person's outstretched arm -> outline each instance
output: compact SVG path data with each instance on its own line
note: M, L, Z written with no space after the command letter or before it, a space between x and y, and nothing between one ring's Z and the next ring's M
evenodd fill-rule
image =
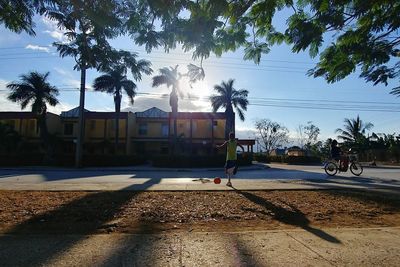
M226 140L223 144L218 146L217 144L216 147L217 148L219 149L222 148L227 145L227 141Z

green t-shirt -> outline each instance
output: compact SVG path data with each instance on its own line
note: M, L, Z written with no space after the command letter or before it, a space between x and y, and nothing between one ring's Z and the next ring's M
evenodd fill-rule
M236 151L237 147L237 141L235 140L229 140L227 143L227 155L226 160L237 160L237 155Z

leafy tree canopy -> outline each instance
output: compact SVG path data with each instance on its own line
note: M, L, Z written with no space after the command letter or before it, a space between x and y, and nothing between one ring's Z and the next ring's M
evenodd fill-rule
M80 3L84 6L82 10L89 20L102 12L97 9L85 8L100 2L104 9L112 7L120 24L113 25L122 31L114 33L128 33L136 44L144 46L149 53L153 48L164 47L166 51L181 44L185 51L192 52L193 59L207 59L211 53L218 55L244 47L244 59L259 63L263 54L268 53L273 45L285 42L291 46L294 53L308 50L312 57L319 56L319 61L315 67L309 71L309 75L324 78L331 83L342 79L359 68L364 79L375 84L388 84L389 80L398 78L400 73L400 64L397 60L400 56L400 43L399 26L400 2L391 0L219 0L141 0L133 1L99 0L88 1L78 0L39 0L33 1L21 0L13 1L1 0L0 23L4 23L10 30L32 32L33 24L31 18L34 13L40 13L54 3ZM281 10L287 14L286 28L279 32L273 22L274 16L282 16ZM96 22L111 26L116 21L104 19ZM400 86L394 88L392 93L400 95ZM15 13L12 17L8 11L11 7Z

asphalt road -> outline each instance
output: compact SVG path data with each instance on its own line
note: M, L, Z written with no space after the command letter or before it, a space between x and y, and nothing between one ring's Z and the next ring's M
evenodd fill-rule
M86 169L80 170L68 169L0 169L0 189L25 189L62 190L62 185L69 185L71 190L75 189L90 190L119 190L134 185L141 185L140 189L148 189L154 185L171 186L167 190L191 189L190 186L202 185L202 190L209 190L203 184L211 185L211 181L216 177L224 178L223 169L219 170L192 170L146 169L126 169L108 169L104 170ZM348 172L339 174L333 177L327 176L321 166L308 166L273 164L269 164L269 168L256 167L251 169L247 168L238 172L234 179L235 184L253 185L258 189L263 189L256 186L270 182L285 184L294 183L325 184L329 183L342 184L393 186L400 187L400 168L365 168L363 173L359 178Z

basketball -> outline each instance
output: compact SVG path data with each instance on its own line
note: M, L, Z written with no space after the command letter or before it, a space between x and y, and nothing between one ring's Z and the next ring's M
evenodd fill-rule
M221 178L217 177L214 179L214 183L216 184L220 184L221 182Z

